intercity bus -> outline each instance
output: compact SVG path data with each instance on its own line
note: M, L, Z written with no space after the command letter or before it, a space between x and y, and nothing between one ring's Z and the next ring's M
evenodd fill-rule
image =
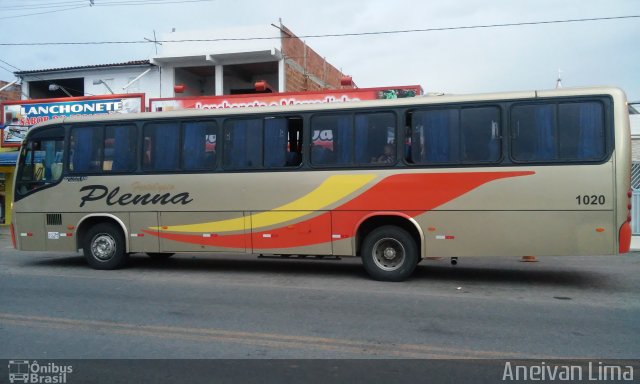
M630 245L630 132L626 97L620 89L601 87L471 95L448 95L334 104L218 110L196 110L58 119L31 128L22 144L14 190L12 237L17 250L83 252L89 265L100 270L124 267L130 253L146 253L153 258L166 258L177 252L233 253L279 255L358 256L372 278L394 282L408 278L420 260L429 257L456 258L475 256L613 255L628 252Z

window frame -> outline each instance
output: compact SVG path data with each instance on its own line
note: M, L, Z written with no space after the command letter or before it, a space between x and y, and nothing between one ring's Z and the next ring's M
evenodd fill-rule
M264 125L265 115L256 115L256 117L249 115L249 117L241 115L237 117L235 116L224 118L222 121L222 136L223 140L222 153L222 160L220 165L223 172L251 171L264 169ZM226 161L227 141L226 137L227 133L227 123L233 121L249 121L252 120L259 120L261 132L260 135L261 142L260 149L261 147L260 161L258 165L249 167L237 167L229 166Z
M611 114L611 98L606 96L599 97L595 96L576 98L571 97L555 98L548 98L537 100L527 100L508 103L506 107L508 112L508 160L515 165L575 165L586 164L595 165L604 163L610 160L615 144L615 140L613 130L614 123ZM517 138L514 134L515 125L513 124L513 109L521 106L544 105L553 105L555 118L554 123L557 137L555 143L559 147L559 137L560 105L587 103L599 103L602 108L602 124L604 144L604 151L603 156L599 159L585 160L587 159L557 159L545 160L541 159L531 160L520 160L515 158L514 153L514 142Z
M178 169L173 172L192 173L211 173L219 170L221 165L220 155L221 143L220 139L221 135L221 125L216 117L205 119L207 118L192 119L182 119L177 120L179 123L179 145L178 149L179 153L178 164ZM184 168L184 136L187 124L199 124L197 123L213 124L215 128L216 139L215 160L213 167L196 169L188 169Z
M104 152L105 129L106 125L101 123L91 122L86 125L79 123L69 125L68 133L65 137L65 146L67 149L67 155L65 156L64 171L66 173L73 176L78 175L99 175L110 174L103 171L104 157ZM88 127L100 133L100 139L99 141L102 145L102 149L98 157L99 167L97 170L77 171L71 169L71 156L72 150L71 143L71 139L74 129L81 128L86 128Z
M143 120L139 122L140 140L138 144L138 151L140 152L138 157L139 161L139 171L143 174L153 174L174 173L183 171L180 168L182 141L181 127L184 120L180 119L150 119L148 120ZM149 169L145 167L145 161L144 157L146 152L145 145L145 130L148 126L165 124L167 123L172 123L176 125L177 136L176 145L177 151L175 164L173 168L163 169Z
M411 151L414 145L413 141L414 117L416 112L450 111L454 109L457 113L457 120L458 140L457 147L459 155L457 161L445 162L413 162L413 151L407 152L405 147L402 154L402 163L409 167L444 168L493 166L501 166L505 159L505 133L506 117L504 102L498 101L494 102L472 103L437 104L407 108L404 111L405 133L403 140L411 139ZM478 161L468 161L462 159L464 154L462 142L463 132L462 119L463 111L481 108L493 108L497 110L498 122L498 146L499 155L496 160Z
M361 109L338 110L329 112L308 113L307 121L308 131L307 136L308 142L305 146L307 149L307 158L302 160L312 169L321 169L325 168L332 169L338 169L343 168L347 169L364 168L387 168L396 167L400 162L400 158L404 151L401 151L400 140L400 132L398 120L399 112L402 108L382 108L378 109L367 108ZM390 114L394 123L395 157L395 161L392 163L357 162L355 154L356 142L356 117L359 115L373 115L375 114ZM313 133L314 129L313 124L313 120L318 117L336 116L345 115L349 117L351 131L350 156L350 161L346 163L334 164L314 164L312 156L313 150Z
M121 121L112 123L102 124L103 138L103 143L104 147L102 153L101 169L100 174L103 175L108 175L113 174L118 175L127 174L131 174L136 172L138 168L138 163L140 148L139 136L138 131L138 126L135 122ZM111 127L128 127L134 131L135 141L133 147L135 151L133 158L133 163L131 169L115 171L113 169L109 171L104 171L104 165L106 154L106 143L107 129Z
M20 146L18 157L18 168L16 171L15 180L14 199L16 202L30 195L47 189L60 184L67 174L66 163L68 158L67 131L65 125L54 125L28 135ZM23 151L28 151L24 144L34 140L44 141L42 140L62 141L62 165L60 175L56 180L52 180L50 183L42 182L40 187L34 188L29 190L24 193L18 193L18 186L23 183L22 178L24 170L25 164L23 160ZM35 154L32 150L32 160L35 164ZM36 183L35 179L25 183Z

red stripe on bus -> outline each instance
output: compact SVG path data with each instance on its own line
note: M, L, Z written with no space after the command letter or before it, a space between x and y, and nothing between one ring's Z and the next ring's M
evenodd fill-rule
M315 217L296 224L314 229L301 236L292 235L290 225L265 231L243 234L239 234L205 238L200 234L161 233L145 230L145 233L174 241L218 247L245 248L247 244L252 244L253 249L291 248L318 244L332 241L330 232L343 234L340 239L353 237L358 223L371 211L388 211L397 212L410 217L414 217L444 204L488 182L504 178L532 175L534 171L518 171L516 172L475 172L453 173L408 174L394 175L387 177L363 193L333 210L340 213L340 220L331 221L331 212L325 212ZM325 228L327 223L331 223L331 228Z

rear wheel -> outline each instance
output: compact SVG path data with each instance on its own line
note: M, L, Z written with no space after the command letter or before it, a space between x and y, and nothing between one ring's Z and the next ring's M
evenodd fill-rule
M111 223L99 223L90 228L87 232L83 240L83 249L84 255L89 265L95 269L107 270L121 268L127 262L128 258L125 248L125 242L123 233L119 227Z
M153 260L158 260L158 261L167 259L174 255L174 253L162 253L150 252L145 253Z
M401 228L394 226L383 226L372 231L363 241L361 255L364 268L373 279L384 281L402 281L409 277L414 270L419 260L418 248L413 238L408 232Z

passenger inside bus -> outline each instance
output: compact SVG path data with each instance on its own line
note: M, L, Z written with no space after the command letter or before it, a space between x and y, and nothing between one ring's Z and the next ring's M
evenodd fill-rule
M396 159L395 146L392 144L385 144L383 150L382 154L377 157L372 158L372 163L378 163L387 164L394 163Z

